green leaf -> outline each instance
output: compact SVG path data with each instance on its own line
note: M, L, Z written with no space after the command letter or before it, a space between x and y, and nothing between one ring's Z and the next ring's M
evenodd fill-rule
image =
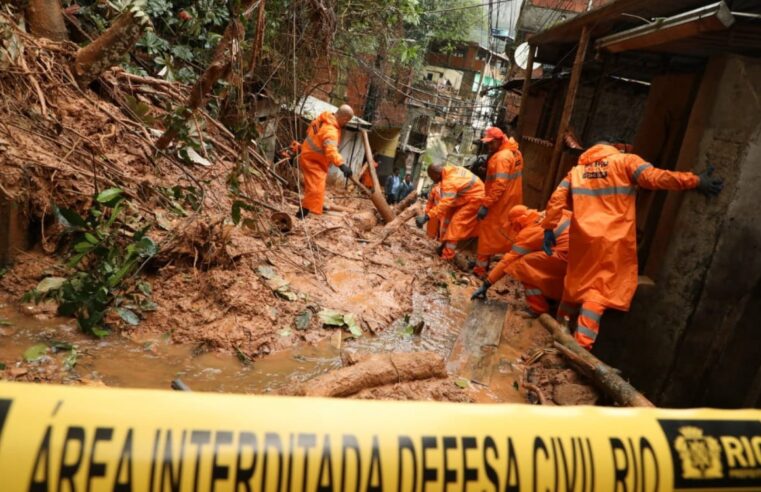
M87 226L86 221L76 212L72 210L65 208L61 208L55 207L54 211L59 221L63 225L68 228L85 227Z
M86 241L93 245L99 243L99 239L94 235L88 232L87 231L84 235Z
M152 291L152 289L150 283L142 281L141 281L137 283L137 287L140 292L147 296L151 295Z
M65 369L70 371L76 366L78 355L77 351L73 348L63 360L63 365Z
M294 301L298 300L298 295L289 289L288 285L286 284L274 290L275 294L284 299L290 301Z
M135 326L140 323L140 319L137 314L133 311L129 309L123 308L116 308L117 312L124 321L130 325Z
M333 326L340 327L344 325L344 316L342 313L328 309L323 309L317 314L322 324L326 326Z
M78 253L86 253L93 249L93 244L90 244L92 243L85 241L81 241L83 242L78 243L74 246L74 250Z
M0 363L0 370L5 370L6 368L6 364L1 362Z
M99 326L93 326L91 329L92 334L100 338L102 338L108 335L109 331Z
M343 316L344 322L347 326L351 334L356 337L360 337L363 333L357 322L355 315L352 313L348 313Z
M301 312L296 316L295 321L295 326L297 330L306 330L310 323L313 316L311 310L307 309Z
M0 318L0 326L12 326L12 324L9 320L2 318Z
M119 198L122 194L123 190L119 188L110 188L103 191L96 196L96 201L103 204L111 206L116 205L115 200Z
M28 362L33 362L38 360L42 358L48 350L48 346L45 344L37 344L28 348L23 354L23 358Z
M66 264L69 268L76 268L77 266L81 261L87 253L83 252L72 256Z
M155 255L158 251L158 247L152 239L148 237L142 237L137 244L137 251L143 256L147 257L151 257Z
M43 294L48 292L52 290L56 290L60 288L66 280L66 278L60 277L47 277L39 282L35 289L39 293Z
M455 385L463 389L468 389L466 388L470 387L470 383L467 379L463 378L460 378L455 381Z
M54 340L50 342L50 346L54 352L61 351L70 351L75 347L71 343L63 341L58 340Z

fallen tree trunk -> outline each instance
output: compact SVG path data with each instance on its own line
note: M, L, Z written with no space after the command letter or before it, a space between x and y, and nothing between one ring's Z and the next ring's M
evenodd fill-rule
M78 50L76 56L74 64L74 71L78 84L83 88L87 86L105 70L119 63L141 37L144 31L150 24L148 17L134 5L118 16L107 30L86 46Z
M350 396L364 389L407 381L412 381L433 378L447 378L446 363L442 356L432 352L377 354L361 359L356 364L338 369L317 377L307 382L299 393L307 396L330 397L343 397Z
M597 386L610 396L620 405L634 407L654 407L656 406L630 384L618 375L615 371L579 345L563 326L547 314L543 314L538 318L541 323L552 335L558 348L566 358L581 370L586 376L591 378Z
M395 213L398 214L410 206L417 201L418 196L417 191L412 191L401 201L395 205L394 210Z
M395 215L394 212L388 204L382 192L375 168L375 162L372 153L367 132L364 130L360 130L363 140L368 167L373 181L373 189L370 195L370 199L378 210L384 223L388 223L394 220ZM357 185L359 181L353 180Z
M400 228L406 222L417 215L422 214L423 208L421 204L417 204L409 208L400 213L396 218L384 226L375 240L371 243L368 246L365 250L368 251L373 251L382 243L387 239L387 237Z

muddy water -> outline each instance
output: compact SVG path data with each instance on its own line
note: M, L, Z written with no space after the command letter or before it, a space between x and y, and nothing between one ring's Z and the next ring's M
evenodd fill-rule
M7 320L8 325L0 327L0 361L10 368L23 359L24 350L39 343L66 342L73 345L77 353L77 363L70 372L61 367L68 352L48 353L40 364L49 369L50 380L101 382L109 387L168 388L171 380L179 378L194 390L240 393L265 393L300 382L341 366L341 351L330 337L314 346L303 345L290 350L274 353L247 365L234 356L212 352L198 353L194 346L171 344L167 335L133 341L115 334L99 340L81 334L71 319L25 314L15 306L0 306L0 320ZM432 350L447 358L465 315L462 309L453 305L442 295L422 296L415 293L412 306L422 313L426 326L421 335L409 335L404 330L405 324L400 322L378 335L343 340L341 345L344 350L371 352ZM462 303L465 295L455 295L455 299Z

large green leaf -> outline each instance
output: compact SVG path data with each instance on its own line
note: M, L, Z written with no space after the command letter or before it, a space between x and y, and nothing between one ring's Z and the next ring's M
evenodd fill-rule
M117 308L117 312L122 319L123 320L130 325L135 326L140 323L140 319L137 314L133 311L129 309L123 308Z
M48 346L43 343L34 345L28 348L23 354L24 359L28 362L33 362L38 360L42 358L48 350Z
M343 316L344 322L353 336L358 337L362 336L362 331L357 322L355 315L352 313L348 313Z
M39 282L35 290L40 293L46 293L51 290L55 290L60 288L64 283L66 279L62 277L47 277Z
M97 202L111 206L115 205L116 199L120 198L123 192L123 190L119 188L109 188L99 193L96 197Z
M333 310L327 309L323 309L317 314L322 324L326 326L333 326L340 327L344 325L344 315L341 313Z

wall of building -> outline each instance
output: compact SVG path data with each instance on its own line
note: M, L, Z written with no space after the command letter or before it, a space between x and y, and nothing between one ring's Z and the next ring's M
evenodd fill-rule
M761 332L759 325L761 302L761 216L758 212L758 191L761 185L761 61L730 57L710 60L696 98L676 169L693 169L699 173L710 163L725 180L725 189L719 197L709 199L697 193L670 193L665 206L679 205L670 240L655 286L637 291L630 313L611 313L604 316L596 355L622 370L633 383L661 406L688 406L707 405L720 407L761 406Z

